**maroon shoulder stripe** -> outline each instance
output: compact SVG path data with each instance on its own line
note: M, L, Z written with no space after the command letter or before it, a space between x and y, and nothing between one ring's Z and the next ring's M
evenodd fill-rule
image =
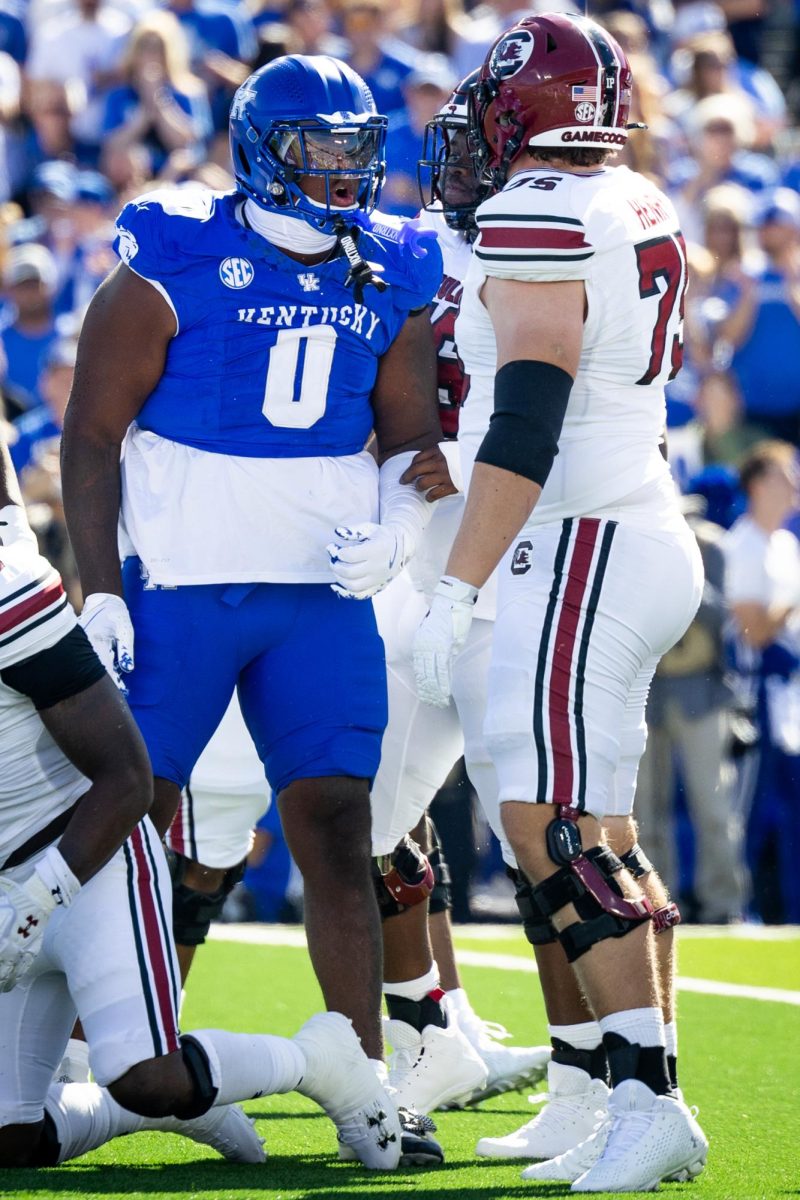
M576 230L529 227L505 227L500 226L481 230L479 246L486 248L509 249L560 249L564 250L591 249L591 245L586 242L582 231Z

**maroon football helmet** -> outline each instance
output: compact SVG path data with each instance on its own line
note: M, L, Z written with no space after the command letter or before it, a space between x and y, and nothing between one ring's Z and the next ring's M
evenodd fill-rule
M583 146L611 148L625 144L630 107L632 76L625 54L614 38L591 19L556 13L525 18L503 34L492 46L480 70L479 80L470 93L470 131L477 168L498 187L503 186L509 165L530 145L552 148Z

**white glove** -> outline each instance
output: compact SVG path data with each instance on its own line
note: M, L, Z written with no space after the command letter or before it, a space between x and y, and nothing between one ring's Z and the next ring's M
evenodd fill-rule
M365 599L379 592L401 571L407 560L405 531L397 525L366 523L352 528L338 526L335 530L335 540L326 547L336 582L330 586L339 595L347 598Z
M79 621L107 672L123 693L127 691L124 675L134 670L133 650L134 646L134 632L126 604L122 598L114 594L94 593L86 598Z
M31 969L39 952L48 920L57 906L69 904L80 889L80 884L57 848L51 846L26 879L20 882L0 874L0 992L10 991Z
M29 525L25 509L19 505L9 504L0 509L0 545L9 546L27 543L33 553L38 554L38 545L36 537Z
M413 645L413 662L417 693L421 700L436 707L445 707L449 704L452 688L452 669L454 660L466 641L473 617L478 589L454 577L443 576L436 587L430 609L417 631Z

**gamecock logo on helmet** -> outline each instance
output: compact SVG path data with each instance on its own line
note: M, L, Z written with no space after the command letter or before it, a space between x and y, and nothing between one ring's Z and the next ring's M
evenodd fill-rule
M514 75L523 68L530 58L534 47L534 40L532 35L528 30L518 29L499 41L492 54L490 62L490 70L495 77L505 79Z

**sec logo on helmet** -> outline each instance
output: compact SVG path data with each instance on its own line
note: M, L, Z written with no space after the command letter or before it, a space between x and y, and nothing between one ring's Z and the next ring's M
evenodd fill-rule
M517 29L500 40L493 50L489 64L491 73L497 78L504 79L510 78L523 68L529 60L533 52L534 44L533 35L526 29Z
M252 281L254 277L254 268L248 259L239 257L229 257L221 262L219 270L220 279L226 287L237 290L247 287Z

